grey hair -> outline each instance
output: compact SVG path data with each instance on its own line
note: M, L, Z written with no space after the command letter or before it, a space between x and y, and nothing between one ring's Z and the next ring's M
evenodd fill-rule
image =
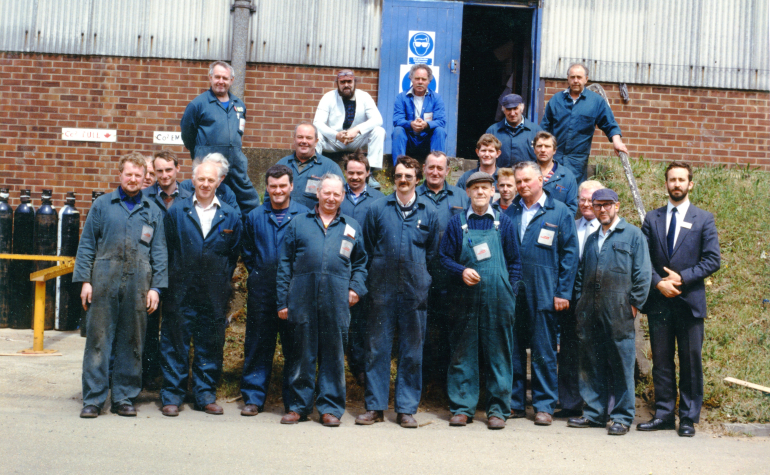
M212 163L216 165L218 170L218 178L220 179L227 175L229 171L229 162L222 154L218 153L211 153L202 158L196 158L193 162L193 177L196 177L196 172L199 166L204 163Z
M606 188L603 184L598 181L594 180L588 180L581 183L578 188L578 193L580 193L586 189L591 189L595 191Z
M586 78L590 77L589 76L589 70L587 66L581 63L571 63L567 71L567 78L569 78L569 72L575 67L581 67L584 71Z
M535 162L527 160L527 161L518 162L514 165L513 169L514 175L517 171L529 168L536 172L536 176L542 176L541 170L538 164Z
M320 178L318 186L316 192L317 197L320 198L320 194L323 187L324 182L329 181L334 181L339 183L344 193L344 183L342 178L338 175L331 173L327 172Z
M294 135L296 138L298 128L303 125L307 126L311 126L314 130L315 138L317 140L319 139L317 127L312 123L310 122L302 122L296 126L295 127L294 131Z
M413 79L414 74L418 69L422 69L426 71L428 74L428 82L432 81L434 77L432 71L432 70L428 65L422 64L414 64L410 69L409 76L410 80Z
M213 76L214 70L214 68L218 66L226 69L229 71L231 79L234 78L234 70L232 66L227 63L223 61L216 61L212 63L211 62L209 69L209 74L208 72L209 77Z

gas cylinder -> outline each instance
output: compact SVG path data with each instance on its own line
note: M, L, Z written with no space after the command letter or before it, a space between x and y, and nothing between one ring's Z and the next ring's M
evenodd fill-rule
M86 337L86 316L87 312L82 308L82 302L79 307L80 309L80 331L81 337ZM102 191L92 191L92 206L96 199L106 193ZM78 291L82 290L82 286L79 284L77 284ZM86 213L86 219L87 219L90 208Z
M58 216L51 202L52 196L52 190L44 189L41 195L42 204L35 216L34 241L34 253L37 255L51 255L55 256L57 253L57 238ZM45 330L50 330L54 328L55 316L56 283L54 278L46 282L45 313ZM36 266L37 271L53 267L57 265L57 261L37 261Z
M8 204L9 193L7 188L0 188L0 253L11 254L13 251L12 244L13 210ZM6 259L0 259L0 328L6 328L9 324L11 302L10 271L11 261Z
M72 273L56 278L56 306L55 310L56 320L56 330L71 331L77 329L80 319L80 285L72 282ZM76 198L74 192L68 192L64 206L59 213L58 234L57 238L58 256L76 256L79 240L80 216L79 212L75 207Z
M30 280L30 275L34 270L34 261L13 260L11 264L11 275L12 297L9 327L19 329L28 329L32 327L33 315L33 306L34 284ZM20 199L21 203L15 210L13 220L13 254L33 254L33 246L35 212L31 200L30 189L21 190Z

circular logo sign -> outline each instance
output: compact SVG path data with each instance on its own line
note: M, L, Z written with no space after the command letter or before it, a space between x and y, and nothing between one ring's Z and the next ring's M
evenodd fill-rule
M434 46L433 39L427 33L419 32L413 35L409 42L409 49L415 56L422 57L428 56L433 50Z
M402 83L401 86L403 91L408 91L411 87L411 82L409 76L409 72L408 70L402 79ZM437 87L436 79L434 75L427 88L435 92Z

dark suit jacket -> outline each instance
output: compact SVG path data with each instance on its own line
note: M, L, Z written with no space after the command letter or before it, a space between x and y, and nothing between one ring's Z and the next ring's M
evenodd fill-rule
M689 305L694 318L703 318L707 316L704 279L719 270L721 258L717 232L713 215L696 207L691 203L683 221L692 224L690 229L681 227L674 249L673 255L669 258L667 249L666 226L666 206L648 212L643 223L642 231L647 239L652 265L652 279L651 288L647 302L643 310L646 313L656 313L663 309L670 299L663 296L656 286L668 274L662 267L666 267L681 275L683 283L680 289L683 293L676 298L684 301Z

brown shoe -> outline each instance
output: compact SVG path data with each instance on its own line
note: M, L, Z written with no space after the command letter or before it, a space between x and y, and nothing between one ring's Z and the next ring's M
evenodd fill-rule
M417 428L418 424L412 415L408 414L399 413L397 416L396 422L402 426L400 427L407 428Z
M257 405L251 404L246 404L241 411L241 415L244 416L255 416L259 414L259 408Z
M162 407L161 411L164 416L175 417L179 415L179 410L177 405L166 405Z
M215 415L222 415L223 413L223 408L217 404L215 403L211 403L201 408L203 409L199 409L208 414Z
M472 422L472 420L467 415L463 414L456 414L450 418L449 423L450 426L459 427L463 427Z
M323 414L321 420L323 426L328 427L338 427L341 423L339 419L335 416L331 414L327 413L328 414Z
M534 423L541 426L548 426L552 424L553 419L552 415L546 412L537 412Z
M308 420L306 416L302 416L296 412L291 411L284 415L281 419L280 424L294 424Z
M526 410L511 409L510 413L509 418L525 418L526 416Z
M112 412L125 417L136 417L137 413L136 408L131 404L119 404L115 406L112 406L111 411Z
M384 421L383 411L368 411L356 417L355 424L360 425L370 425L375 423Z
M505 420L499 417L496 416L492 416L488 418L488 428L491 430L498 430L503 429L506 425L506 424Z

